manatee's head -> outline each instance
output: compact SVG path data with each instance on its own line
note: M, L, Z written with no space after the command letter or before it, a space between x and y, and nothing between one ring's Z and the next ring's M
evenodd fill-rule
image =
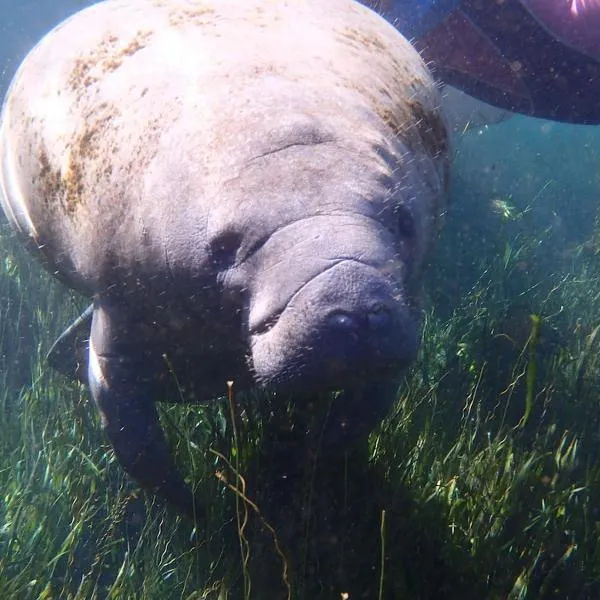
M366 215L333 213L307 217L281 227L264 244L253 259L257 270L250 289L247 322L250 352L249 359L255 378L261 385L277 388L323 389L347 387L368 379L385 379L397 376L415 357L417 349L417 317L408 291L406 266L397 253L399 249L391 232Z
M221 262L231 259L229 266L222 270L218 278L226 293L240 297L243 334L247 340L249 368L256 383L262 387L293 392L351 388L372 380L397 380L418 351L419 321L416 293L420 265L435 229L436 205L426 183L431 177L431 158L410 155L370 139L352 149L313 121L300 119L278 136L272 151L261 153L222 189L223 202L209 217L208 233L214 258ZM412 165L402 169L401 160Z

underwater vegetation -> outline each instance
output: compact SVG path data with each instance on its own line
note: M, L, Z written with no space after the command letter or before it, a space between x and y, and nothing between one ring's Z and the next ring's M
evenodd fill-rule
M544 179L543 170L512 189L504 177L476 173L467 148L459 145L449 214L426 277L421 355L407 375L392 413L370 437L368 444L331 457L320 445L318 433L302 436L307 412L299 413L287 399L256 395L240 398L224 381L223 398L211 406L164 405L160 415L177 460L207 507L206 521L200 529L142 492L125 476L102 433L86 390L52 372L43 361L48 348L86 304L61 288L19 249L5 226L0 232L0 592L2 599L314 599L443 599L504 600L595 599L600 597L600 210L600 159L584 196L565 214L565 193L558 182ZM315 413L326 412L330 397L313 398Z

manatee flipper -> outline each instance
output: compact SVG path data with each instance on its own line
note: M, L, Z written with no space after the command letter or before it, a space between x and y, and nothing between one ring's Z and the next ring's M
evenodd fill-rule
M90 304L86 309L59 337L50 349L46 357L47 362L51 367L72 380L77 380L86 385L88 384L88 366L89 342L92 319L93 304Z
M110 310L95 304L93 315L89 348L89 383L92 396L101 415L103 427L123 468L146 490L158 493L180 512L196 520L202 517L203 511L197 503L191 490L176 467L170 454L158 417L154 396L156 381L155 377L160 367L149 353L135 346L123 346L118 337L123 331L128 337L121 321L118 328L111 318ZM133 348L136 354L129 352Z

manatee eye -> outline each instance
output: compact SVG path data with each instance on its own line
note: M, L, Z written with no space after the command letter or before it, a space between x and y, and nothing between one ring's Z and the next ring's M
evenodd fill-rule
M398 204L395 209L396 224L398 235L405 239L410 239L414 238L416 231L415 220L411 210L406 206L402 204Z
M237 253L242 242L242 235L238 232L230 230L226 230L215 237L209 244L210 259L212 264L216 269L221 270L231 267L235 263Z

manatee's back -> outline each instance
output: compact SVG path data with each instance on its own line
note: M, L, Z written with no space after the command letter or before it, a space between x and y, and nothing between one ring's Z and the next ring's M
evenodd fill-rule
M295 137L315 134L297 126L299 115L310 120L312 114L353 151L366 154L391 131L410 152L416 148L435 164L424 175L432 190L424 205L438 201L445 138L436 116L437 95L424 65L406 41L384 20L352 0L295 0L276 2L268 0L109 0L82 11L48 34L30 53L16 75L4 105L0 137L2 203L9 220L47 264L72 286L91 295L125 272L136 278L165 271L166 245L194 243L197 263L204 261L207 221L224 181L233 180L252 159L294 142ZM373 132L358 135L366 123ZM431 206L422 206L424 212L435 213Z

